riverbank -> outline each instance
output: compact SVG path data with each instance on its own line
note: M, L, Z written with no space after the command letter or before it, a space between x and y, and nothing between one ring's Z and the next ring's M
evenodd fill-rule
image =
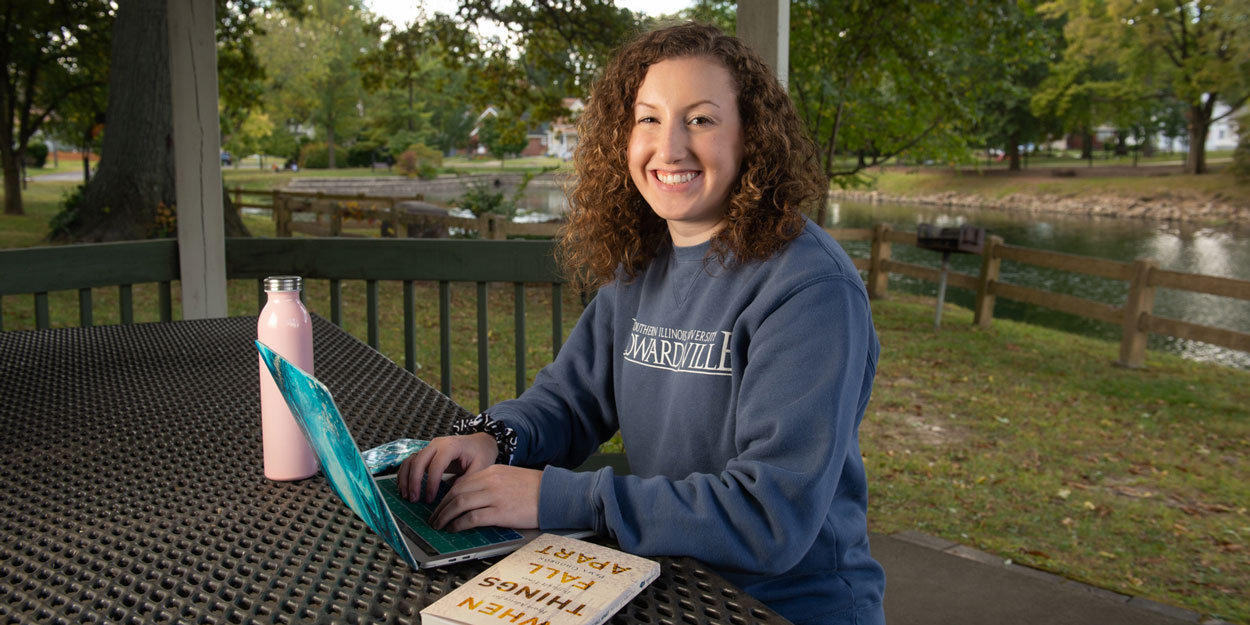
M1032 213L1125 218L1221 225L1250 225L1250 184L1236 181L1230 172L1223 171L1197 176L1183 174L1177 165L1143 165L1087 168L1079 167L1039 167L1015 172L1004 170L885 168L870 173L874 186L870 189L832 190L831 197L838 201L873 203L904 203Z

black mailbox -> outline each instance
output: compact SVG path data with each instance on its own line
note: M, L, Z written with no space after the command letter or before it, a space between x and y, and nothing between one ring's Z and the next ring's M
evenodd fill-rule
M966 226L940 228L931 224L920 224L917 229L917 245L922 248L947 253L959 253L978 254L983 252L985 232L984 228L965 225Z

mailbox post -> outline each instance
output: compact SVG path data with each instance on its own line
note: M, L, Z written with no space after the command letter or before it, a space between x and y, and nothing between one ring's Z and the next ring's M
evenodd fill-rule
M944 303L950 254L955 253L979 254L983 251L985 232L984 228L964 225L960 227L940 228L931 224L919 224L917 231L917 246L942 253L941 271L939 278L934 328L940 328L942 312Z

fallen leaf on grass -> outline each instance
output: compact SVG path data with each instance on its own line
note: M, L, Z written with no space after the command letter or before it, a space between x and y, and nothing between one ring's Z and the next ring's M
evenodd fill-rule
M1061 498L1066 500L1071 494L1071 489L1066 488L1062 488L1057 491L1057 496Z
M1048 559L1052 557L1047 553L1039 550L1029 549L1021 549L1022 553L1033 556Z
M1100 556L1107 559L1115 559L1118 557L1114 554L1106 551L1099 551L1098 554Z

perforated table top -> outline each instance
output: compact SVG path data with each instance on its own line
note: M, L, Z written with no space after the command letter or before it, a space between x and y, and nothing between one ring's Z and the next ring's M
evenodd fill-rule
M466 563L429 571L413 571L335 496L321 476L293 483L270 482L262 473L254 317L0 333L0 623L419 623L419 610L486 568L487 562ZM403 437L429 438L445 432L466 411L375 351L324 320L314 318L315 372L329 386L362 449ZM612 619L614 623L785 623L780 617L691 558L661 558L662 576Z

